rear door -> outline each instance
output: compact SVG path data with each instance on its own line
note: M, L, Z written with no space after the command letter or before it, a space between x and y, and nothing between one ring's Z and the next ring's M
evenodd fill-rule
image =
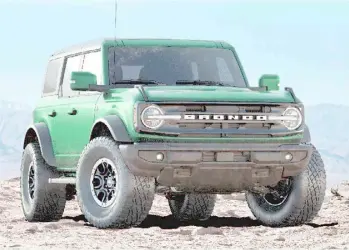
M64 62L64 58L63 57L59 58L53 58L48 62L45 76L43 89L41 98L39 100L34 111L33 123L37 123L44 122L47 126L49 130L51 138L53 149L54 154L57 154L57 143L58 143L56 135L57 127L57 118L59 117L57 111L57 106L59 106L58 94L60 81L61 80L62 70Z

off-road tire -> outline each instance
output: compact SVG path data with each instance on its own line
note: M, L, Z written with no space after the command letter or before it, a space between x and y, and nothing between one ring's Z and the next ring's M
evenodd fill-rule
M208 219L211 215L214 209L217 195L215 194L201 194L192 193L183 195L174 199L169 199L168 201L171 212L174 218L180 221L192 221L197 220L204 221Z
M20 183L20 189L21 207L26 221L33 222L43 222L56 221L61 219L65 208L66 200L65 186L57 184L49 184L48 182L49 178L59 178L59 173L54 168L46 163L41 154L40 145L36 142L30 143L25 147L22 157ZM29 188L29 179L31 167L34 171L33 177L34 181L34 189ZM33 190L34 192L33 197L30 196L29 190Z
M247 203L254 216L265 225L274 227L293 226L301 225L309 222L317 215L321 208L324 200L326 185L326 174L323 161L318 151L313 147L314 150L307 168L300 174L293 178L293 184L290 192L284 203L279 206L272 206L269 204L259 195L248 192L246 196Z
M136 176L132 174L126 165L119 150L117 143L111 137L101 136L93 139L85 148L78 162L76 177L76 190L78 203L82 212L89 223L98 228L127 228L139 225L147 216L152 206L155 194L155 179L150 177ZM95 163L101 158L106 158L112 161L116 169L117 180L116 189L116 194L115 199L109 207L102 207L94 200L91 189L90 177Z

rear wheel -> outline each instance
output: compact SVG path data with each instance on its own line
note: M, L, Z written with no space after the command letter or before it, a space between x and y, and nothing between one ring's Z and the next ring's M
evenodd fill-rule
M59 220L62 216L65 208L66 200L65 186L57 184L49 184L48 182L49 178L59 178L59 173L55 169L47 164L44 160L41 154L40 145L36 143L29 143L26 147L23 153L21 165L21 169L20 186L21 190L20 194L21 198L21 205L24 216L27 221L33 222L54 221Z
M112 227L119 228L125 228L139 225L147 216L151 208L155 193L155 179L153 178L133 175L125 164L119 151L117 143L111 138L102 136L93 139L85 148L80 158L77 169L76 180L76 185L77 197L81 210L89 222L94 226L98 228L108 228Z
M324 164L318 151L314 149L311 159L306 169L299 175L282 181L275 187L273 192L263 195L251 193L246 193L246 199L249 207L254 216L264 224L270 226L292 226L304 224L312 220L318 213L321 208L324 199L326 187L326 176Z
M168 200L171 212L175 219L182 221L199 220L203 221L209 219L214 209L215 204L217 195L215 194L201 194L189 193L191 194L178 195Z

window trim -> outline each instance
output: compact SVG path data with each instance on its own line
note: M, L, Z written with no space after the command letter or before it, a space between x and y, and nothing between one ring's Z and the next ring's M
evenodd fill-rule
M59 91L62 78L62 71L64 64L64 58L62 57L58 57L54 58L50 58L47 64L45 74L44 81L42 85L41 97L57 96ZM58 69L58 72L56 80L55 90L51 92L44 92L45 85L47 78L47 76L49 65L53 60L60 60L60 65Z
M72 58L77 56L81 56L81 59L79 65L78 71L82 71L82 67L85 59L85 55L91 53L97 52L101 52L101 48L97 48L99 49L92 49L86 50L76 53L74 53L64 56L64 61L62 67L61 76L58 89L58 93L57 94L59 99L66 98L74 98L81 95L94 95L99 94L98 92L90 91L75 91L77 94L73 96L63 96L62 92L64 75L66 67L67 62L69 58ZM87 93L85 94L84 92L85 92Z
M101 66L100 64L101 72L101 81L99 85L103 85L103 62L102 51L99 47L99 49L89 50L83 52L83 57L81 65L81 72L83 69L83 67L85 60L86 55L94 53L99 53L101 57ZM94 91L79 91L79 95L83 96L98 95L101 93Z
M76 53L74 54L70 54L64 57L64 60L62 72L59 86L58 91L58 98L60 99L75 98L73 97L79 96L80 92L79 94L80 91L73 91L77 93L78 94L71 96L64 96L62 92L64 81L63 83L64 77L64 76L68 59L71 58L81 56L79 64L78 71L81 71L82 61L83 55L84 57L83 53Z

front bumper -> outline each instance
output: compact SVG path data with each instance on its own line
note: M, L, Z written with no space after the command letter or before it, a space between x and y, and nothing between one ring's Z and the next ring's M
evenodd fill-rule
M231 192L240 191L252 188L256 185L265 186L271 186L275 185L284 177L294 176L300 174L307 167L314 148L309 144L252 144L210 143L206 144L198 143L139 143L137 144L127 144L119 146L121 153L126 164L133 174L143 176L155 177L160 185L180 188L182 190L190 192ZM163 160L157 160L157 156L160 152L163 156ZM285 159L286 154L292 154L292 159Z

